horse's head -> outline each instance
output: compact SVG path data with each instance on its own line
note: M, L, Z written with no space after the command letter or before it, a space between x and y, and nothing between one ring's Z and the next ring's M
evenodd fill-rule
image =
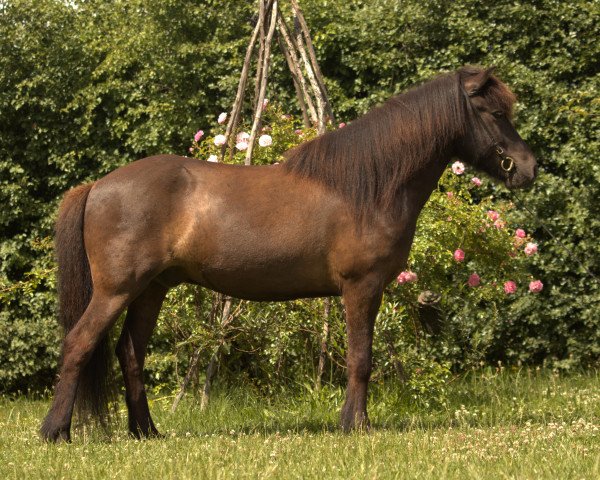
M506 85L492 74L493 68L483 69L465 67L458 71L461 95L466 113L466 131L459 144L457 153L460 158L505 183L508 188L526 187L532 184L537 174L536 160L531 150L518 134L511 122L512 108L516 98Z

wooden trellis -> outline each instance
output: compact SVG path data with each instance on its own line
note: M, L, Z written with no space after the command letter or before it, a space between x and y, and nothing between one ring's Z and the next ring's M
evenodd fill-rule
M235 98L225 132L226 142L221 148L221 161L225 159L228 146L231 160L234 151L235 133L239 125L253 59L256 56L255 81L252 126L244 163L250 166L257 135L261 128L262 112L267 89L269 68L271 61L273 41L276 37L278 45L285 58L292 77L297 98L305 126L315 126L319 134L325 133L327 124L335 120L321 71L318 64L307 24L297 0L289 0L292 14L293 30L289 28L281 9L281 2L277 0L258 0L258 17L247 48ZM329 329L330 298L324 301L323 324L318 368L315 386L320 387L327 354L327 345ZM201 408L205 408L208 403L212 380L216 371L221 349L225 341L223 337L216 347L207 368L206 377L202 391ZM221 331L225 330L235 316L236 312L231 312L232 300L216 293L213 303L212 318L218 307L220 314ZM192 378L197 374L201 348L194 351L190 360L190 366L173 404L171 411L175 410Z

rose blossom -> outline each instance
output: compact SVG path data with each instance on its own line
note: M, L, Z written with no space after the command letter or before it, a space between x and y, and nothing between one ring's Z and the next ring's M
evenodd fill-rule
M498 219L494 222L494 226L498 229L502 229L506 226L506 222L500 219Z
M264 134L266 135L262 135L259 139L258 142L261 147L267 147L271 145L272 145L272 138L270 135Z
M533 255L533 254L537 253L538 249L538 245L534 243L530 242L528 243L527 243L524 249L524 253L529 256Z
M478 274L476 273L472 273L469 277L467 282L468 286L472 287L476 287L480 285L480 278Z
M214 144L217 146L221 146L225 144L226 143L226 139L225 135L219 134L220 135L216 135L214 139Z
M214 155L210 155L207 160L208 162L212 162L214 163L218 162L218 158L217 156L213 154Z
M493 210L488 210L487 213L488 218L493 221L494 221L498 220L500 216L498 212Z
M478 187L482 185L482 180L477 177L473 177L471 180L472 183Z
M346 126L346 123L345 122L341 122L340 124L339 122L338 128L342 128Z
M194 136L194 141L197 142L199 141L204 134L205 133L201 130L198 130Z
M297 135L302 135L303 133L304 132L300 129L296 129L294 133Z
M397 278L397 282L400 284L409 283L417 281L418 278L416 273L409 271L402 271Z
M452 198L454 197L454 193L449 191L449 192L446 193L446 194L448 198Z
M243 151L247 149L249 145L248 142L244 141L238 141L240 142L236 143L236 148L241 151Z
M517 288L517 286L515 282L513 281L506 281L504 284L504 292L507 294L512 294L516 292Z
M464 173L465 169L463 162L457 161L453 163L451 168L454 174L455 173L457 175L461 175Z
M539 280L535 280L530 282L529 287L529 291L533 293L538 293L542 291L544 286L542 282Z
M226 112L222 112L218 117L218 121L217 119L218 124L222 124L226 121L227 117L227 113Z
M461 249L460 248L455 250L453 256L455 261L460 262L464 261L465 256L465 252Z
M522 229L519 228L515 230L515 236L519 238L525 238L526 236L526 232Z
M243 131L239 133L238 133L236 137L236 143L243 142L248 142L249 138L250 140L250 136L247 132Z
M193 153L194 150L193 147L189 147L189 152L192 153Z

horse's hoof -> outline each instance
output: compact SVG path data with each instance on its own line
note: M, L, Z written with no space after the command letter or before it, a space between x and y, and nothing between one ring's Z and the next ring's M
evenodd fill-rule
M342 414L341 427L344 433L349 433L353 431L364 432L368 433L370 430L370 422L366 413L364 412L360 412L355 414Z
M138 427L136 428L130 428L129 431L130 435L136 439L140 440L151 439L162 439L166 436L160 433L155 427L148 429L142 429Z
M40 436L42 440L51 443L71 443L70 431L69 429L61 428L54 428L43 426L40 431Z

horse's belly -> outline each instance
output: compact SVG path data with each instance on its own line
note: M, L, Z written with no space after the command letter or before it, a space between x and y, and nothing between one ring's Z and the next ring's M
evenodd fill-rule
M325 259L280 257L274 253L270 258L255 257L251 258L238 254L228 258L216 258L211 262L207 262L187 269L188 280L217 291L238 298L253 300L279 300L334 295L339 294L339 290L330 277Z

